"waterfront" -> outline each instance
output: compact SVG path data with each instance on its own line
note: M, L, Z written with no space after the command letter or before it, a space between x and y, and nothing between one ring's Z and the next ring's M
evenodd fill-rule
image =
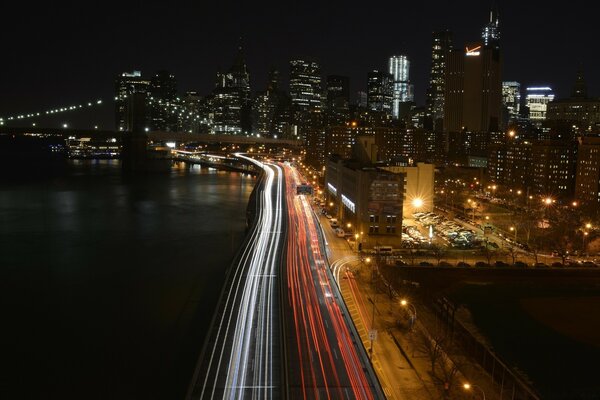
M246 175L176 165L169 174L152 174L134 179L122 176L118 161L73 161L65 171L40 180L0 186L1 301L6 349L0 381L0 394L7 393L10 398L51 398L132 399L183 398L225 277L226 270L244 235L246 203L257 178Z

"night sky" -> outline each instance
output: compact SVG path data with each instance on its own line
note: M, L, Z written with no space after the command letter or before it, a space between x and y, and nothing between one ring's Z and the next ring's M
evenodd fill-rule
M367 72L374 68L386 69L388 57L393 54L407 54L411 62L411 81L415 84L416 104L424 104L430 65L431 32L440 28L454 31L455 45L461 47L467 42L479 40L482 27L488 20L491 1L465 1L321 2L313 1L268 3L256 1L206 1L166 2L131 1L117 6L105 1L73 2L47 2L41 6L26 1L3 3L0 12L3 17L0 26L2 73L0 80L0 117L44 110L100 98L106 100L93 121L110 128L113 124L114 75L136 69L149 76L162 67L174 73L179 83L179 91L196 90L205 95L213 88L217 68L227 69L233 61L240 35L244 37L245 52L253 90L264 90L267 72L271 66L278 67L287 80L289 59L296 56L312 56L321 62L323 74L343 74L351 77L351 93L365 89ZM511 1L499 1L501 40L504 63L503 80L518 80L524 86L543 83L553 86L558 96L568 96L579 64L583 66L590 95L600 96L600 49L597 32L598 3L577 0L566 2Z

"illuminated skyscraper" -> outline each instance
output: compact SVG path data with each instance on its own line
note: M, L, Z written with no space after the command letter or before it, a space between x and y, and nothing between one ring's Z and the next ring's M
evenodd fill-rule
M513 81L506 81L502 83L502 93L503 105L508 112L508 117L509 121L514 121L519 117L520 109L521 94L520 89L520 83Z
M499 24L499 19L497 7L494 5L490 11L490 18L488 23L484 27L482 31L482 38L484 46L493 47L497 49L499 48L500 35Z
M179 113L177 101L177 83L174 75L165 70L160 70L151 78L149 106L150 118L150 130L157 131L171 131L176 130L178 114Z
M452 48L452 33L447 30L442 31L433 32L432 55L429 88L427 95L427 103L428 111L432 118L435 127L441 128L444 116L444 107L445 85L446 80L445 75L447 64L448 53Z
M145 99L150 90L150 81L143 78L140 71L134 71L131 73L123 73L117 76L115 80L115 119L117 131L128 131L132 129L133 125L133 110L130 108L135 104L141 104L141 109L137 110L137 113L145 113ZM139 124L145 124L145 115L137 115L134 119L138 120ZM142 100L135 102L131 100L134 94Z
M548 103L554 100L554 94L552 88L547 86L541 86L537 87L530 87L526 88L527 93L526 96L526 106L529 111L529 118L535 125L541 126L542 122L546 119L546 115Z
M311 112L318 112L322 109L321 93L322 89L321 84L321 73L319 64L317 62L304 59L295 59L290 61L290 93L294 123L301 122L306 115Z
M404 54L399 56L392 56L389 60L389 72L392 77L392 88L393 92L392 109L392 117L397 120L400 116L400 103L411 102L415 99L414 98L409 80L409 70L410 64L408 59Z
M234 134L250 132L251 128L250 117L250 78L243 55L243 50L240 44L237 55L231 68L225 73L218 72L216 87L213 93L214 121L214 133L227 133Z
M368 73L367 96L367 106L369 110L383 112L391 115L392 111L393 97L393 78L391 74L382 71L374 70Z

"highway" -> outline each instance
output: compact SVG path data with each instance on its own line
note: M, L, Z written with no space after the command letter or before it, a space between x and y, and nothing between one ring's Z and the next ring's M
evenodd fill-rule
M295 186L301 183L297 170L285 165L286 190L289 228L286 257L287 299L284 305L287 364L294 367L288 370L288 395L290 399L377 399L384 398L358 334L351 321L329 268L317 219L306 197L295 193Z
M282 168L277 165L265 163L237 154L263 169L264 175L261 184L257 189L257 212L254 225L229 273L211 328L188 392L187 399L243 399L247 398L274 399L282 398L283 370L281 352L280 289L279 283L286 229L284 181Z

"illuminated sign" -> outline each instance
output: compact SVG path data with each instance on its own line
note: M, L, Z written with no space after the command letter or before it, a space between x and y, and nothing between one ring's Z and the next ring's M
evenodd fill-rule
M480 50L482 46L481 45L471 49L470 50L467 46L466 49L466 56L479 56L480 54Z
M355 213L355 204L348 198L344 195L342 195L342 203L353 213Z
M335 195L337 195L337 190L332 184L328 183L327 186L328 186L328 190Z

